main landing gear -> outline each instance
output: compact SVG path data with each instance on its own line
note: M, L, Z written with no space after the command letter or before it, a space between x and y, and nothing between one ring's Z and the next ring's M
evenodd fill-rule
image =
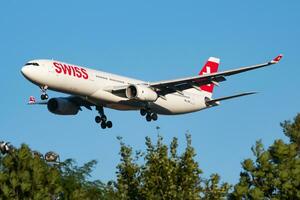
M99 124L100 124L101 128L104 129L108 128L112 128L113 125L111 121L107 121L107 118L105 114L104 113L103 107L96 107L96 110L100 113L98 114L100 115L95 117L95 122Z
M48 88L48 86L42 86L40 87L41 91L42 94L41 95L41 100L47 100L48 98L48 94L46 93Z
M151 120L156 121L158 119L158 115L156 113L152 113L150 109L142 109L141 108L140 113L142 116L146 116L145 119L146 117L146 121L150 122Z

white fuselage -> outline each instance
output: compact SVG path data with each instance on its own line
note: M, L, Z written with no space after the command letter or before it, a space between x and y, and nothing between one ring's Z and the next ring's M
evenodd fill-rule
M139 110L147 105L154 113L169 115L189 113L201 110L207 108L204 98L210 95L204 91L200 91L194 88L185 90L179 93L175 92L159 98L154 102L136 102L128 99L127 97L113 94L112 89L132 85L147 85L147 82L100 71L61 62L52 60L33 60L32 62L38 63L38 66L23 66L22 71L23 75L30 81L39 86L47 86L49 89L61 92L78 96L94 104L120 110Z

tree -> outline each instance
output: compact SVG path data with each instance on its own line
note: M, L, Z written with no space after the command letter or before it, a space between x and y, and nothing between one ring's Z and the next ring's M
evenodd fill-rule
M82 199L91 200L104 199L105 193L105 185L98 180L92 181L87 180L91 177L91 173L94 167L98 163L94 160L90 161L86 163L82 166L78 167L73 159L68 159L63 162L59 164L59 167L61 172L62 186L63 190L63 194L64 199L80 200Z
M205 182L199 177L202 172L194 158L196 154L191 144L191 137L188 133L186 136L187 145L184 152L179 156L177 151L178 145L177 137L173 139L169 147L163 143L163 138L159 135L155 144L154 144L149 137L146 137L146 152L143 153L139 152L133 155L132 148L121 142L121 150L120 148L121 161L117 168L117 176L116 189L119 199L170 199L174 200L179 199L190 199L194 200L203 198L210 199L220 199L225 198L230 187L226 183L220 186L219 185L219 176L215 175L213 176ZM142 157L144 160L144 164L138 164L138 159ZM211 198L213 194L218 194L218 198ZM201 185L205 185L203 189Z
M293 122L289 121L286 121L281 124L284 133L290 141L287 143L280 139L275 141L266 151L261 141L257 141L255 146L251 148L256 160L247 159L242 162L243 171L240 174L240 181L235 185L234 190L230 196L231 199L300 199L300 159L299 155L300 144L299 140L300 136L300 113L295 118Z
M289 138L291 144L297 145L296 146L298 151L298 155L299 157L300 145L300 114L299 114L294 118L294 122L289 121L285 121L280 125L283 127L283 131L285 135Z
M204 185L203 188L202 195L202 199L207 200L213 200L226 199L228 192L231 187L232 186L227 183L224 183L220 184L220 176L217 174L212 174L209 179L203 180Z
M56 168L50 167L43 161L39 157L34 157L28 146L22 144L21 148L15 150L14 152L3 157L1 157L0 186L0 199L43 199L53 199L53 197L59 196L63 189L61 185L60 173Z
M95 181L89 181L88 179L92 170L96 163L97 162L93 160L85 164L79 168L71 158L61 163L49 164L40 156L35 151L31 151L29 147L23 144L20 148L15 149L6 155L0 155L0 200L13 199L17 200L19 199L23 200L30 199L47 199L51 200L59 198L60 199L70 199L74 200L79 199L93 200L100 199L114 199L113 197L112 187L108 186L97 180Z
M139 153L137 151L135 159L133 157L132 148L128 146L127 146L122 142L122 138L119 137L120 143L121 148L120 149L121 162L118 164L117 169L117 182L115 185L117 190L116 194L117 194L118 199L125 200L129 199L127 200L141 199L140 190L140 171L141 169L136 162L137 161L139 157Z

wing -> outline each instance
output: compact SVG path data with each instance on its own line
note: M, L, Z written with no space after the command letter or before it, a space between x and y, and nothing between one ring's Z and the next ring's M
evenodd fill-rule
M92 110L91 106L96 106L90 102L79 96L70 96L65 98L67 98L67 99L75 104L80 107L84 107L90 110Z
M251 66L243 67L237 69L229 70L221 72L214 73L197 76L190 77L178 79L163 81L155 82L150 84L149 86L155 89L158 93L158 94L162 96L170 93L177 92L181 93L181 91L186 89L193 88L200 90L200 86L209 84L213 84L218 85L218 83L226 80L225 76L229 76L260 68L276 64L281 60L282 56L282 53L272 60L268 62Z

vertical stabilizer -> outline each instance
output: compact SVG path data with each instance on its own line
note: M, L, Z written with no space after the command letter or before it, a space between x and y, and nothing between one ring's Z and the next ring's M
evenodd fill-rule
M203 75L207 74L216 73L218 71L218 67L220 62L220 58L210 57L205 64L199 74L200 76ZM215 85L211 83L212 84L209 84L201 86L200 87L201 90L206 92L210 94L210 96L212 96L213 90Z

